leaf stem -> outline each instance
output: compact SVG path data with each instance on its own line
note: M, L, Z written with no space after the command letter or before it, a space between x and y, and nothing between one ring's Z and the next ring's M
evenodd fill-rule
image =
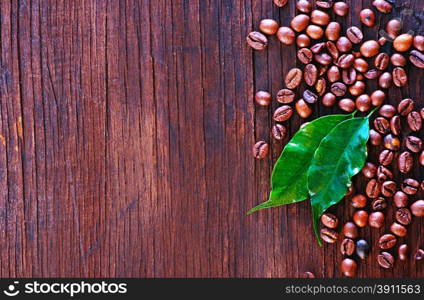
M359 110L355 110L351 115L353 116L351 117L355 117L355 116L358 111Z
M379 106L376 107L368 114L366 118L370 118L374 113L376 111L381 107Z

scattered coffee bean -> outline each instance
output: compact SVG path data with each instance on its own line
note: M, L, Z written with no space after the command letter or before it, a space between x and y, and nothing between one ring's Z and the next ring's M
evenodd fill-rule
M273 137L277 140L283 140L287 135L287 129L284 125L280 124L275 124L272 128L272 133Z
M375 21L376 17L374 12L370 9L366 8L368 9L363 9L360 13L360 21L365 25L368 27L372 27L375 25Z
M381 72L379 70L375 69L371 69L364 73L365 78L370 79L368 80L372 80L375 79L379 77Z
M413 36L407 33L397 36L393 43L393 48L398 51L400 52L404 52L409 50L412 47L413 43Z
M398 67L402 67L406 66L407 62L406 58L402 55L398 53L396 53L391 56L390 60L393 65Z
M311 22L317 25L325 26L329 24L330 20L330 17L327 13L320 10L313 10L311 14Z
M360 51L363 56L368 58L377 55L380 49L380 46L377 41L373 40L370 40L363 43L360 48Z
M326 53L319 53L321 54L316 54L314 57L316 61L320 64L325 66L330 64L332 61L332 57Z
M334 243L337 241L338 237L338 233L335 231L331 229L327 228L322 228L320 232L321 238L327 243Z
M341 99L338 103L339 108L348 113L350 113L354 111L356 106L355 102L351 99L347 98L343 98L345 99Z
M324 95L322 99L322 104L327 107L330 107L335 105L336 101L336 96L333 94L329 92Z
M260 141L256 143L253 148L253 156L258 159L262 159L266 157L267 157L269 150L269 146L266 142L262 141Z
M397 241L396 237L392 234L386 234L382 236L381 236L378 242L380 248L384 250L386 250L394 247Z
M311 107L307 104L307 102L302 99L298 100L295 105L296 110L300 117L305 119L311 116L312 112L312 111Z
M356 244L356 253L360 259L366 259L370 251L370 247L367 241L363 239L359 240L358 240Z
M384 53L380 53L375 57L374 64L376 68L380 70L384 70L387 69L389 62L389 58L388 54Z
M335 4L334 2L333 9L334 13L339 16L345 16L347 15L349 11L349 7L347 3L343 2L336 2Z
M405 140L405 144L406 148L412 152L417 153L421 151L422 147L422 141L420 138L413 136L407 136Z
M363 168L362 170L362 174L367 178L370 179L376 177L377 173L377 166L374 164L370 162L367 162Z
M303 76L302 70L301 70L297 68L292 68L288 73L285 78L285 83L287 87L287 88L292 89L296 88L301 82L302 80L302 74Z
M396 183L393 181L387 181L383 183L381 187L381 193L386 197L392 197L395 193L397 188L396 187Z
M382 117L377 117L374 121L374 128L380 133L385 135L389 133L390 131L390 124L388 120L386 118Z
M380 197L376 199L371 203L371 209L375 211L381 211L387 208L387 202L385 198L381 197Z
M326 46L327 45L323 42L319 43L318 43L312 46L310 49L314 54L317 54L322 52Z
M353 217L353 220L355 224L359 227L364 227L367 225L368 221L368 217L369 217L367 212L363 210L359 210L357 211L356 211Z
M331 0L328 0L324 1L317 1L315 2L316 6L324 9L328 9L332 7L333 3L333 1Z
M274 4L279 7L283 7L287 4L288 0L274 0ZM303 0L301 1L305 1L307 0Z
M308 64L308 63L312 62L313 58L313 54L311 50L307 48L303 48L298 50L297 55L298 59L304 64Z
M309 24L310 18L308 15L304 14L299 14L292 19L290 25L293 30L297 32L299 32L304 31Z
M369 218L368 222L371 227L376 228L380 228L383 226L385 218L383 213L379 211L374 211L376 212L372 212L369 216Z
M398 87L402 87L406 85L408 81L408 77L406 71L401 67L396 67L392 72L393 83Z
M406 98L408 99L403 99L398 105L397 109L400 115L402 116L406 116L411 112L413 111L414 107L414 102L412 99Z
M399 208L396 212L395 217L398 223L402 224L403 225L409 225L412 221L412 216L411 211L407 208Z
M320 79L319 77L315 85L315 89L319 96L322 96L326 91L326 87L327 87L325 79L321 77Z
M387 1L383 0L374 0L372 3L372 4L376 9L382 13L390 13L392 9L392 4Z
M353 67L359 72L363 72L361 73L368 71L369 66L368 62L361 58L356 58L354 62Z
M402 24L400 20L401 19L391 19L386 25L386 32L391 39L394 40L401 32L402 28Z
M360 194L358 194L353 197L352 196L351 203L352 207L357 208L363 208L365 207L367 203L367 199L364 195Z
M297 36L296 41L296 45L300 48L309 47L311 43L311 39L305 34L301 34Z
M332 22L330 23L329 23L325 31L325 34L328 40L332 41L336 41L339 39L341 30L341 25L337 22Z
M260 31L268 35L275 35L278 30L279 26L277 22L275 20L271 19L264 19L260 21L259 27Z
M293 113L293 109L290 106L286 105L282 105L284 106L279 107L274 113L273 117L275 121L279 122L283 122L289 120Z
M406 227L402 225L395 222L390 226L390 231L394 234L399 237L403 237L407 235L407 231Z
M410 54L409 59L413 65L414 65L419 68L423 69L424 67L424 55L423 53L416 50L412 50Z
M338 66L339 66L343 69L345 69L349 68L353 65L355 58L352 54L342 54L337 61Z
M366 193L369 198L376 198L380 195L381 189L381 184L375 179L371 179L368 183L366 187Z
M394 158L394 153L391 151L386 149L381 152L379 156L379 161L381 165L386 166L390 165L392 162Z
M368 111L371 107L371 99L367 94L363 94L359 96L358 96L355 101L356 107L359 111L364 112Z
M352 239L346 238L342 241L341 248L341 254L343 255L352 256L355 250L355 243Z
M424 166L424 152L423 150L419 156L419 162L421 166Z
M408 253L409 251L408 246L407 244L403 244L399 246L398 250L398 254L399 260L404 261L406 261L408 257Z
M352 44L350 40L346 37L342 36L343 37L340 37L336 43L336 45L337 49L341 52L347 52L351 50L352 48Z
M314 84L316 83L318 76L318 71L315 65L313 64L309 64L305 66L304 75L304 79L306 84L310 86L316 85Z
M424 200L416 200L411 206L411 210L413 215L417 217L423 217L424 215Z
M382 91L381 90L377 90L373 92L370 97L371 97L372 105L377 107L383 104L386 98L386 94Z
M369 140L372 146L377 146L381 145L382 141L382 136L377 132L373 129L370 130L370 135Z
M295 97L295 93L291 90L287 89L281 89L277 94L277 101L280 103L284 104L288 104L294 101Z
M422 119L420 113L419 113L415 111L411 111L407 116L407 121L409 128L413 131L417 131L421 130L422 126Z
M356 276L357 268L357 263L353 260L349 258L344 258L341 264L341 271L345 277L352 277Z
M343 82L347 85L352 85L350 86L349 90L353 96L358 96L364 92L365 90L365 83L362 81L356 81L356 77L357 73L355 69L352 67L348 69L344 69L342 72L342 76Z
M404 180L402 184L402 191L409 195L413 195L416 194L420 185L418 181L414 179L408 178Z
M285 45L292 45L295 41L295 33L291 28L283 26L284 27L280 27L277 32L277 37L281 43L282 43Z
M382 268L388 269L393 268L394 262L395 261L393 256L390 253L386 252L382 252L377 256L377 260L379 264Z
M413 45L416 49L420 51L424 51L424 36L420 35L416 35L414 38L414 42Z
M388 135L384 137L384 146L388 149L394 151L395 151L399 150L401 143L399 138L391 134L388 134Z
M394 116L390 121L390 130L392 133L393 134L398 136L401 135L401 120L399 116Z
M268 43L267 37L261 33L259 32L253 31L255 32L250 32L246 39L247 42L250 47L258 51L263 50L267 47Z
M272 98L271 94L265 91L258 91L255 95L255 100L258 105L263 106L268 106L271 104Z
M379 87L387 89L390 88L393 82L393 78L391 73L387 72L384 73L380 75L378 83L379 83Z
M380 115L387 118L391 118L396 114L396 110L394 106L388 104L384 104L380 109L379 112Z
M302 274L302 278L316 278L314 274L311 272L307 271Z
M345 95L346 93L346 85L340 82L335 82L337 83L333 83L331 87L331 92L335 95L339 97L341 97Z
M393 178L393 173L386 167L382 165L380 165L377 170L377 180L381 183L382 183Z
M337 60L339 57L339 50L338 50L336 45L331 41L327 41L326 43L326 47L328 51L334 60Z
M321 39L324 34L324 30L320 27L316 25L310 25L306 28L306 32L309 37L316 40L319 39Z
M355 239L358 237L358 229L356 225L352 222L346 222L343 228L343 232L344 236L348 238Z
M327 73L327 77L330 82L332 83L336 82L341 79L340 71L338 67L336 66L331 66L328 71Z
M411 153L407 151L401 153L398 159L398 167L400 172L405 174L410 172L413 166L413 157Z
M322 224L328 228L334 229L335 228L338 226L338 219L335 215L328 213L326 213L322 215L321 220Z
M309 90L305 90L303 94L303 99L308 103L312 104L316 103L318 99L318 95L317 95L313 92Z
M401 191L397 191L394 196L393 199L394 203L397 208L403 208L407 206L408 204L408 197L405 193Z

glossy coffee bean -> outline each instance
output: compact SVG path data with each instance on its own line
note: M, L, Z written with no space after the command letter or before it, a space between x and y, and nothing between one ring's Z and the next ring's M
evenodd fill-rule
M317 25L325 26L329 24L330 20L330 17L327 13L320 10L313 10L311 14L311 22Z
M320 53L325 49L326 45L324 42L320 42L322 43L318 43L314 45L310 48L313 53L316 54Z
M401 143L399 138L398 137L391 134L389 134L384 137L384 147L390 150L395 151L399 150Z
M375 79L379 77L381 73L382 72L376 69L371 69L364 73L364 77L370 80L371 80Z
M333 0L320 0L322 1L316 0L318 1L315 1L316 6L320 8L327 9L331 8L333 4Z
M265 91L258 91L255 95L255 100L258 105L263 106L268 106L270 105L272 101L272 97L271 94Z
M273 0L274 4L279 7L283 7L287 4L288 0Z
M361 58L356 58L354 61L353 66L356 70L362 73L366 72L368 70L369 66L367 61Z
M340 269L344 276L349 277L355 277L357 272L357 264L354 260L349 258L345 258L341 263Z
M382 165L380 165L377 169L377 180L381 183L386 182L384 181L388 181L392 179L393 179L393 173L386 167Z
M391 39L395 39L401 32L402 28L402 24L400 20L398 19L393 19L386 23L386 33L388 34Z
M272 132L271 130L273 137L277 140L283 140L287 135L287 129L284 125L280 124L275 124L272 128Z
M366 8L368 9L365 9L361 10L359 17L360 17L360 21L366 26L368 27L372 27L375 25L375 21L376 17L374 12L370 9Z
M306 29L306 28L309 24L310 18L308 15L304 14L299 14L292 19L290 25L293 30L297 32L300 32Z
M371 101L373 106L379 106L383 104L386 98L386 94L383 91L379 90L375 90L371 95Z
M268 43L268 40L266 36L259 32L253 31L255 32L250 32L246 39L248 45L255 50L259 50L257 51L263 50L267 47Z
M346 98L342 99L341 99L338 103L339 108L344 111L348 113L350 113L354 111L356 107L356 106L355 102L352 99Z
M312 272L308 271L304 272L301 276L303 278L316 278L316 277Z
M295 98L295 94L292 90L286 89L281 89L277 94L277 100L279 103L286 104L293 102Z
M418 190L420 185L418 181L414 179L408 178L404 180L401 187L403 192L404 192L409 195L414 195L416 194Z
M321 220L322 223L325 227L333 229L337 227L338 225L338 219L335 215L328 213L326 213L322 215Z
M352 54L342 54L337 61L338 66L343 69L345 69L349 68L353 65L355 58Z
M307 103L312 104L316 103L318 100L318 95L317 95L313 92L310 90L305 90L303 94L303 98Z
M300 48L309 47L311 43L311 39L305 34L301 34L297 36L296 41L296 45Z
M407 121L409 128L413 131L420 131L422 127L422 120L421 116L418 112L414 111L411 111L407 116Z
M417 217L423 217L424 215L424 200L416 200L411 206L411 210L413 215Z
M395 217L397 222L401 224L406 226L412 223L412 216L411 211L407 208L399 208L396 212Z
M390 119L390 131L393 133L391 134L398 135L398 137L401 133L401 128L402 130L401 124L401 120L399 116L394 116L394 117Z
M381 211L387 208L387 200L385 198L381 197L374 199L371 204L371 209L374 211Z
M378 43L380 46L384 46L386 44L387 40L385 37L381 37L378 39Z
M281 43L282 43L285 45L292 45L295 41L295 33L291 28L282 26L284 27L280 27L277 32L277 37Z
M353 197L352 196L351 202L351 206L355 208L364 208L367 204L367 199L364 195L360 194L358 194Z
M365 177L369 179L376 177L377 173L377 166L374 164L370 162L367 162L364 166L361 171L364 176Z
M316 25L310 25L306 28L306 32L309 37L316 40L322 38L324 34L324 30L320 27Z
M350 40L346 37L342 36L343 37L340 37L336 43L336 45L337 49L341 52L347 52L351 50L352 48L352 44Z
M372 3L372 4L379 12L384 13L390 13L392 10L392 4L385 0L374 0Z
M406 58L403 55L396 53L392 55L390 59L390 62L395 66L403 67L406 66L407 62Z
M394 247L396 245L397 239L393 234L386 234L382 236L381 236L378 242L379 247L384 250L390 249Z
M423 249L419 249L415 252L414 257L414 259L418 261L422 260L423 258L424 260L424 251Z
M375 211L377 212L372 212L369 216L368 222L370 227L377 228L381 228L384 224L385 217L383 213L379 211Z
M355 243L352 239L346 238L342 241L340 249L342 255L351 256L355 251Z
M408 76L405 70L401 67L397 67L393 69L392 73L393 83L398 87L404 87L408 82Z
M378 112L379 112L380 115L387 118L391 118L396 114L396 110L394 106L387 104L381 107Z
M375 57L374 62L375 67L380 70L384 70L387 69L389 62L390 58L388 54L384 53L380 53Z
M358 95L363 93L365 89L365 84L361 81L356 81L356 77L357 73L355 69L352 67L348 69L344 69L342 72L342 78L343 82L347 85L352 85L351 88L355 94L351 94L354 96L358 96ZM354 83L357 85L353 85Z
M327 243L334 243L337 241L338 237L338 233L335 231L331 229L327 228L322 228L320 232L320 235L323 241L324 241Z
M275 121L279 122L283 122L289 120L293 113L293 109L289 106L287 105L283 105L275 110L273 117Z
M308 103L302 99L298 100L295 105L296 110L300 117L305 119L311 116L312 112L312 110Z
M339 55L339 50L337 48L336 44L331 41L327 41L326 44L326 46L327 50L334 60L336 60L338 59L340 54Z
M401 116L407 116L414 108L414 101L411 99L408 98L404 99L399 103L397 108L398 112Z
M374 120L373 125L374 123L374 128L380 133L384 135L388 134L390 131L390 124L388 120L386 118L382 117L378 117Z
M380 195L381 189L381 184L375 179L371 179L368 183L366 187L366 193L369 198L376 198Z
M356 211L353 217L353 220L355 224L359 227L364 227L367 225L368 221L368 217L369 217L367 212L363 210L358 210L360 211Z
M279 26L277 22L275 20L271 19L264 19L260 21L259 28L262 33L269 35L275 35L278 30Z
M343 227L343 235L348 238L355 239L358 237L358 229L356 225L352 222L347 222Z
M414 38L413 46L418 50L420 51L424 51L424 36L420 35L416 35Z
M339 39L341 31L341 25L337 22L333 22L329 23L325 31L326 38L331 41L336 41Z
M349 7L347 3L343 2L335 2L333 5L333 10L336 15L341 16L345 16L347 15L349 11Z
M414 38L413 37L412 35L408 34L401 34L394 40L393 45L394 49L399 52L405 52L407 51L412 47Z
M424 54L421 52L416 50L412 50L409 56L409 60L410 60L412 64L419 68L423 69L424 67Z
M326 83L327 81L323 78L321 77L320 79L319 77L315 85L315 89L319 96L323 96L326 91L327 86Z
M292 68L287 74L285 78L285 83L287 88L292 89L296 88L301 82L302 80L302 74L303 76L302 70L301 70L297 68Z
M373 129L371 129L370 132L369 140L370 144L374 146L378 146L381 145L382 141L382 136L378 132Z
M387 181L383 183L381 187L381 193L386 197L392 197L395 193L397 189L396 184L394 181Z
M387 89L391 87L393 82L393 78L391 73L387 72L381 74L379 78L378 83L380 88L384 88Z
M331 107L335 105L337 99L335 95L329 92L324 95L322 99L322 104L327 107Z
M398 251L398 256L399 260L404 261L406 261L408 259L409 249L407 244L403 244L399 246Z
M368 256L370 251L370 247L367 241L362 239L360 240L358 240L356 244L356 253L360 259L366 259Z
M394 157L394 153L391 151L386 149L381 152L379 156L379 161L381 165L386 166L390 165L393 161Z
M327 76L328 80L332 83L336 82L341 79L341 76L340 71L338 67L333 65L333 66L330 67L327 72Z
M405 193L401 191L397 191L394 196L393 199L394 205L398 208L403 208L407 206L408 204L408 197Z
M395 260L393 256L389 253L387 252L381 252L377 257L377 261L379 265L383 268L388 269L393 268L393 267Z
M318 77L318 71L315 65L313 64L309 64L305 66L304 73L304 80L307 85L311 86L315 85L316 82Z
M390 231L395 235L399 237L403 237L407 235L407 231L406 227L398 223L394 222L390 227Z
M319 53L321 54L316 54L314 57L317 62L322 65L329 65L332 61L333 60L331 56L326 53Z
M311 50L307 48L303 48L298 50L297 55L298 59L304 64L308 64L308 63L312 62L313 58L313 54Z
M301 12L305 13L309 13L311 12L313 7L313 3L311 1L305 0L298 0L296 3L296 8ZM286 1L287 3L287 0Z
M424 151L422 151L419 156L419 164L422 166L424 166Z
M252 149L253 155L254 157L258 159L262 159L266 157L267 157L269 150L269 146L266 142L262 141L258 141L253 147L253 151Z
M338 97L341 97L345 95L346 93L346 85L340 82L336 82L331 85L331 92Z
M398 168L400 172L406 174L410 172L413 166L413 157L411 153L407 151L403 151L399 156L398 161Z
M405 144L406 148L412 152L417 153L418 153L421 151L422 147L422 141L420 138L413 136L407 136L405 139Z
M380 46L377 41L373 40L370 40L363 43L360 48L360 51L363 56L368 58L377 55L380 49Z
M361 112L365 112L371 109L371 98L366 94L362 94L356 98L355 105L356 103L356 108Z

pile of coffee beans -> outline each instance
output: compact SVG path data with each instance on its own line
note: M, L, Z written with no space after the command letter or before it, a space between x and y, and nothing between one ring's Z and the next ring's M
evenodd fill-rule
M390 200L396 207L396 222L390 225L390 232L383 235L378 242L381 252L376 259L381 268L391 268L394 264L396 255L401 261L406 259L409 251L407 244L399 245L397 255L392 251L402 237L406 235L413 216L424 217L424 200L416 200L412 204L412 199L419 189L424 189L424 183L410 177L399 183L393 174L409 174L417 162L424 166L423 141L414 134L422 129L424 110L417 110L414 100L407 98L400 101L397 107L384 103L389 96L387 90L393 86L401 88L408 84L407 64L424 69L424 36L414 36L409 33L402 33L402 24L399 19L392 19L385 25L385 35L377 40L365 40L364 35L360 28L353 26L343 31L340 23L332 20L332 16L347 16L350 8L345 2L296 0L296 16L283 27L275 20L265 19L260 22L259 29L248 34L247 39L248 45L258 51L265 50L268 46L268 36L273 35L285 46L297 45L297 59L303 64L303 68L293 68L285 76L284 82L285 86L277 92L275 98L269 91L258 91L255 96L255 101L259 107L269 107L274 98L280 105L273 114L274 124L270 132L276 140L284 140L289 132L284 124L296 113L305 120L312 115L314 106L320 103L326 107L338 106L342 111L350 113L356 110L364 113L369 111L374 107L380 107L377 115L373 121L370 135L369 146L382 148L377 162L367 162L361 174L369 181L363 193L354 195L352 186L346 196L350 198L351 204L356 210L351 220L342 226L342 239L339 239L339 220L335 215L328 213L322 216L321 238L329 244L341 240L340 250L344 258L341 264L341 272L346 276L355 276L358 266L359 259L366 259L371 249L367 241L359 237L359 229L365 227L380 228L384 226L386 217L384 212ZM376 26L376 14L381 13L386 14L392 12L392 4L385 0L374 0L371 8L362 9L358 17L366 27ZM270 148L266 141L258 141L253 148L254 157L260 159L267 157ZM379 89L366 93L367 81L376 80ZM284 7L288 0L274 0L275 6ZM424 258L424 250L418 249L414 257L418 259ZM392 43L389 54L382 50L388 42ZM306 88L302 91L303 82Z

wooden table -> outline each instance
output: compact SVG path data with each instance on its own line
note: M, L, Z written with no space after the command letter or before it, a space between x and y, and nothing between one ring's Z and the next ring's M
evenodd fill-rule
M0 2L0 259L0 277L37 276L124 277L298 277L305 271L312 271L319 277L341 276L338 267L341 257L338 244L317 247L311 229L310 207L307 202L269 210L246 216L246 210L267 199L271 169L283 146L272 140L272 157L261 161L252 159L251 148L257 139L270 140L271 109L255 107L253 100L254 92L259 89L271 90L274 95L283 85L283 77L289 69L297 65L295 47L282 46L273 36L267 51L253 53L244 41L247 33L257 27L261 18L272 17L286 25L295 13L294 1L281 10L269 0L121 0L80 0L72 1L13 0ZM377 266L375 259L378 249L374 247L370 257L360 264L359 277L418 277L424 275L424 262L397 263L393 270L385 271ZM390 89L390 103L395 103L408 95L424 106L423 71L410 68L410 84L402 89ZM337 18L345 29L352 24L360 26L358 15L361 8L370 7L371 0L347 0L352 8L348 18ZM423 220L416 219L410 229L408 240L412 248L424 245L422 236ZM394 211L390 207L385 230L366 229L360 234L374 245L379 234L386 232ZM391 17L378 14L378 27L364 30L367 39L377 38L377 31ZM423 21L423 1L413 0L404 3ZM352 217L352 210L345 201L337 207L337 214L345 221ZM406 18L405 26L422 32L424 27L411 16ZM317 105L312 118L337 111ZM298 129L301 121L296 115L289 124L291 134ZM414 175L422 179L423 170L417 167ZM357 189L363 188L363 182L355 182ZM369 86L370 91L376 87L373 81Z

